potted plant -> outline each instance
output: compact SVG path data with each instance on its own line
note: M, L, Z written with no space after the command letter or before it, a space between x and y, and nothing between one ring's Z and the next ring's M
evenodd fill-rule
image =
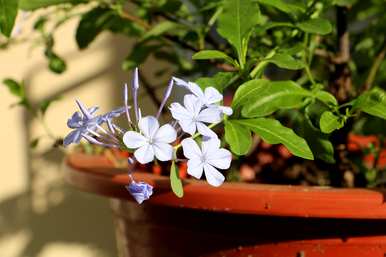
M19 1L19 8L32 10L53 5L64 15L58 22L52 13L37 20L34 28L42 35L50 69L59 73L65 71L65 62L54 51L53 31L47 31L47 21L54 20L59 27L80 6L84 7L76 34L76 39L80 49L87 47L100 32L106 30L137 38L137 44L122 65L125 70L134 69L150 55L173 63L177 76L170 79L162 100L158 100L149 85L144 86L160 110L152 116L141 113L137 97L140 77L135 69L131 90L133 103L129 104L127 85L124 91L124 106L103 115L96 115L96 108L87 108L78 100L79 112L75 112L67 124L74 130L63 140L66 145L84 138L90 143L129 151L129 174L121 169L114 169L105 157L69 156L68 180L82 189L122 199L113 201L113 208L117 214L117 233L124 236L120 240L122 256L197 256L242 246L251 246L219 253L226 256L246 256L256 254L267 256L338 256L337 251L347 256L362 256L358 248L382 256L385 246L382 220L385 216L382 193L373 190L320 188L296 186L226 183L220 187L225 178L216 168L229 169L228 180L235 180L341 186L381 186L383 182L383 140L386 112L385 92L382 88L385 50L382 15L376 15L385 7L383 2L366 3L353 1L307 1L303 2L230 0L205 2L197 1L132 1L128 7L126 1ZM10 35L17 8L16 0L3 4L9 11L0 22L2 34ZM146 169L153 169L147 164L154 160L160 161L161 172L168 172L171 177L132 172L138 161ZM376 135L372 144L353 149L353 132ZM177 168L179 162L187 162L188 175L199 178L203 175L211 186L189 179L182 179ZM21 99L20 103L28 107L28 101L22 93L22 84L7 79L6 84ZM174 86L185 89L183 103L166 103ZM165 115L172 123L160 126L159 120L167 105L171 113ZM120 127L112 120L121 115L127 118L126 128ZM353 151L365 152L374 159L367 163ZM246 232L245 225L265 230L259 237L254 229ZM147 205L139 206L127 201L134 198L141 203L149 198ZM204 243L197 244L196 239L201 237ZM218 228L226 223L230 229ZM270 146L277 144L285 146L278 148Z

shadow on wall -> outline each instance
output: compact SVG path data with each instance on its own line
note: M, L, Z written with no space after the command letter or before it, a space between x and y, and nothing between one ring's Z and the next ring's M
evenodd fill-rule
M92 254L81 256L88 257L108 257L117 256L112 216L107 199L78 191L65 184L62 178L64 170L62 166L64 154L57 149L50 150L41 156L33 156L30 150L26 147L27 163L27 187L26 191L11 197L0 202L0 242L19 233L24 233L28 235L24 245L15 256L24 257L50 257L54 255L42 254L48 245L55 243L72 244L72 243L81 244L92 249ZM61 95L84 86L85 82L90 82L101 76L107 76L112 89L109 97L115 99L112 103L116 106L120 104L122 84L128 80L128 74L121 70L121 61L126 55L130 45L128 41L121 38L110 37L101 46L111 53L110 62L106 62L106 69L84 77L74 83L67 85L65 89L49 96ZM24 137L26 146L31 140L31 119L25 113L25 133ZM47 67L43 66L38 69L31 71L25 79L27 82L33 79L34 74ZM76 58L77 53L71 53L72 58ZM6 257L2 253L0 245L0 257ZM87 63L92 63L92 59Z

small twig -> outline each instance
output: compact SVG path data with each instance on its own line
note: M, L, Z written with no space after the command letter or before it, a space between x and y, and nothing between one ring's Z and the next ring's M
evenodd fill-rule
M382 62L385 57L386 51L386 42L384 42L383 45L383 47L376 57L371 67L367 78L363 86L362 87L362 92L370 89L375 79L377 71L378 71L380 66Z

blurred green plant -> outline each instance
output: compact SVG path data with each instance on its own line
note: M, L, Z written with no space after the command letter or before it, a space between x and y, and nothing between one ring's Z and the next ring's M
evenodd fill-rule
M35 21L34 30L41 38L40 42L44 47L49 69L57 74L66 71L66 61L55 52L54 32L67 21L74 18L79 19L75 39L80 50L87 48L102 32L108 31L135 39L137 43L129 51L121 66L126 71L144 63L150 56L168 62L176 74L194 79L203 88L213 86L225 93L234 94L232 105L235 112L225 123L225 139L235 155L243 155L250 151L252 134L256 134L271 144L284 144L292 154L308 159L317 158L332 165L337 170L348 169L339 164L346 162L342 154L350 132L374 134L384 133L386 126L386 98L384 89L386 80L386 63L384 59L386 51L386 17L383 12L386 8L386 2L382 0L359 1L355 0L211 0L141 0L0 0L0 30L5 37L1 44L4 48L18 41L11 34L18 9L25 11L47 10ZM6 80L5 84L19 99L18 105L28 106L22 89L10 80ZM381 118L377 126L368 127L355 125L373 121L373 117ZM291 118L291 124L276 114L285 112ZM160 103L147 85L148 92L156 104ZM166 73L167 69L158 69L156 75ZM45 111L49 104L43 104Z

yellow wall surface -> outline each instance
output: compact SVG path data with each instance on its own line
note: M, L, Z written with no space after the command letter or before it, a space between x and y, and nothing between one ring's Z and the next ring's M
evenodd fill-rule
M63 179L63 153L57 149L52 150L49 146L52 142L50 138L43 137L36 150L29 149L29 143L32 139L45 134L42 124L30 119L27 113L20 107L9 108L16 100L2 84L0 90L0 140L1 144L0 151L1 168L0 173L0 257L68 257L105 257L116 256L114 231L108 199L78 191L65 183ZM70 22L56 33L56 52L67 61L68 69L63 75L52 74L47 68L47 62L42 53L43 47L31 48L31 43L19 44L0 51L0 80L9 77L25 81L29 97L35 102L58 95L62 96L61 100L53 104L46 114L46 123L55 136L63 136L69 131L66 125L66 120L76 109L74 99L78 98L88 105L98 104L103 112L117 106L120 97L123 83L128 80L129 75L121 70L121 61L128 53L132 45L128 39L104 33L85 51L79 51L74 40L74 30L78 21L74 20ZM31 24L24 21L20 38L29 37ZM145 97L142 101L146 103L150 100Z

